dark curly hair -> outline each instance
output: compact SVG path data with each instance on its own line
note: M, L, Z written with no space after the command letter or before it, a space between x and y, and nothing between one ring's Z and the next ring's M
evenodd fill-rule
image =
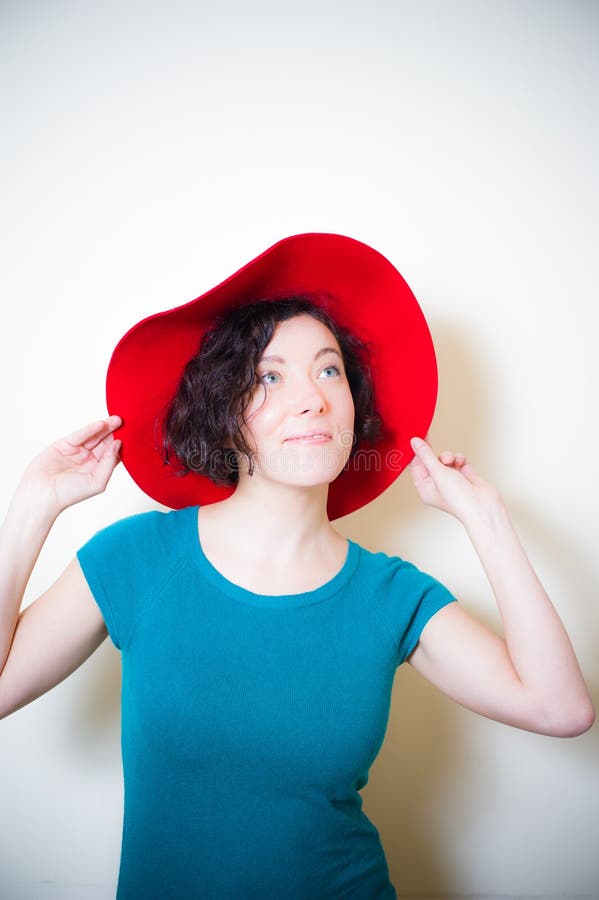
M252 453L240 430L240 424L246 424L245 413L255 388L260 382L256 374L256 367L278 324L301 314L308 314L319 320L332 332L339 344L355 409L353 444L349 459L355 454L361 441L367 440L373 443L382 436L382 424L374 405L374 390L371 377L367 345L334 321L324 309L305 296L293 296L280 299L264 299L234 308L219 318L215 326L204 334L198 352L186 365L175 394L163 412L162 441L162 460L172 466L176 475L183 476L190 472L205 474L217 485L235 485L238 481L238 452L246 456L251 476L254 469Z

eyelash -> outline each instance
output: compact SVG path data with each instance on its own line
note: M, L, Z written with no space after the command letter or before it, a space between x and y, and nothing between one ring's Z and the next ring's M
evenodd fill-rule
M274 374L279 376L279 372L269 371L258 377L260 382L265 383L272 384L272 382L264 382L264 379L268 376ZM339 376L340 374L340 370L338 366L334 365L327 365L322 371L326 371L329 369L334 369Z

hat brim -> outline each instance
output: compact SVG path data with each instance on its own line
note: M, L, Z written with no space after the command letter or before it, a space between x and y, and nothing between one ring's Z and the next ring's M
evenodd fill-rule
M161 457L162 436L158 418L175 392L187 361L197 352L204 332L229 308L257 300L296 295L311 295L340 323L369 346L376 407L383 424L384 436L374 446L361 446L338 477L330 484L327 510L330 521L349 514L376 498L396 479L414 456L408 440L414 435L425 436L433 419L438 383L436 359L431 335L420 306L403 277L382 254L360 241L337 234L307 233L282 239L217 286L184 305L149 316L132 327L117 344L108 366L106 392L108 413L120 415L124 424L114 435L122 439L121 460L132 478L145 493L165 506L175 509L197 504L203 505L227 498L236 488L216 486L207 476L194 473L179 478Z

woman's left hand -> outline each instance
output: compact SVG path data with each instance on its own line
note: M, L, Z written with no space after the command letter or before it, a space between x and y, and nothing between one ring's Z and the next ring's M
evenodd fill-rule
M424 503L449 513L465 524L469 520L474 516L491 513L492 508L502 504L501 496L495 487L477 475L464 454L445 451L437 457L429 444L425 440L415 437L410 442L415 456L409 467L413 483L421 499Z

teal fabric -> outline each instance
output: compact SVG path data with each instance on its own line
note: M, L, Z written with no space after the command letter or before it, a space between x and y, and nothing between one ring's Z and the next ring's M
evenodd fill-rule
M394 672L416 646L421 630L432 615L455 598L438 581L399 558L369 551L350 540L346 561L336 576L317 590L282 596L257 595L225 579L204 556L198 535L198 506L167 512L148 512L125 518L100 531L78 551L78 560L103 615L112 641L122 654L122 750L125 792L118 899L208 898L212 900L390 900L395 897L378 831L362 811L361 789L386 734Z

